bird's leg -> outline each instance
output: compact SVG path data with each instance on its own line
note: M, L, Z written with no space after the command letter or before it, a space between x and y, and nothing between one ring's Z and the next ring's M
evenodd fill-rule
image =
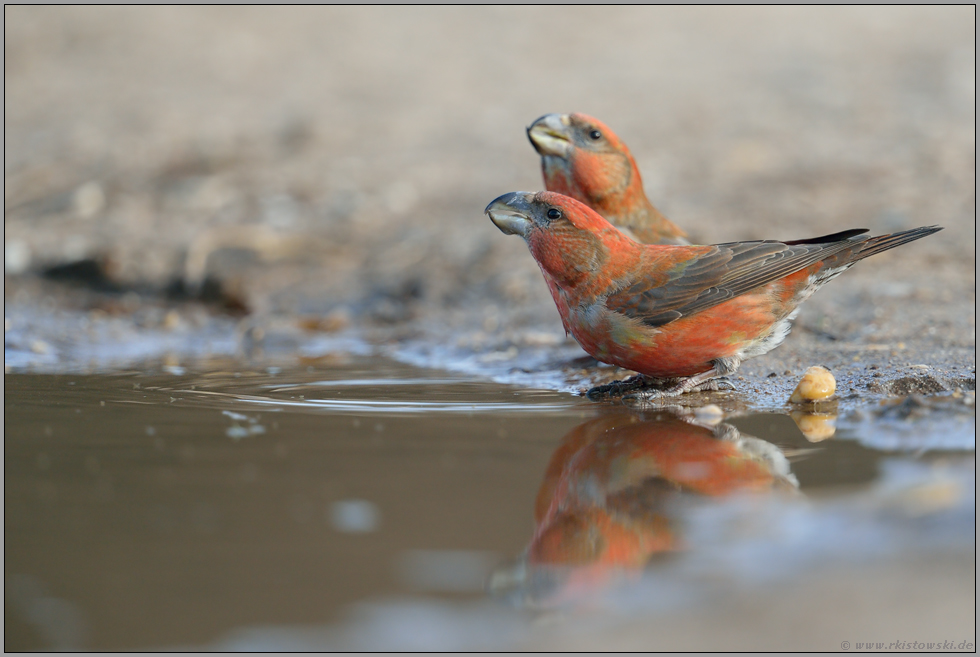
M637 400L646 400L656 396L665 397L677 396L688 392L703 391L735 390L735 385L725 376L732 373L737 369L738 363L719 359L714 362L712 368L704 372L684 379L675 385L665 390L639 390L623 397L624 399Z
M683 390L676 394L682 394L682 392L695 392L720 391L724 390L733 391L737 389L734 383L728 377L722 376L717 377L704 381L689 388Z
M588 398L594 400L609 396L618 396L630 391L661 383L665 380L648 377L639 374L627 379L606 384L594 387L588 390L585 394Z

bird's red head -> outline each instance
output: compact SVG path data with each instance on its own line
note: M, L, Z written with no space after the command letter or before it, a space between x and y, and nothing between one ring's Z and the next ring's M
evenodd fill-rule
M643 209L648 205L637 166L629 150L611 129L599 120L584 114L549 114L537 119L527 130L530 141L542 158L542 171L547 189L570 196L588 205L607 218L624 218Z
M563 288L573 287L599 270L612 251L638 248L637 244L586 205L572 198L555 192L514 192L502 195L488 205L485 212L502 232L522 236L542 270Z

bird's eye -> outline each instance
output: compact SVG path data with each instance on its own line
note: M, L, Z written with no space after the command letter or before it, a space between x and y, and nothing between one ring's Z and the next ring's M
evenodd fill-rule
M590 138L594 140L599 140L602 136L601 132L597 130L592 130L589 134Z
M555 208L550 208L547 212L547 218L554 220L559 219L562 215L561 211Z

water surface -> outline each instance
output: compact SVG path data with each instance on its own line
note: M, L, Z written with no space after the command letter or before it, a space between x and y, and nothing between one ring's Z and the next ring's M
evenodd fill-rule
M925 628L964 640L974 636L974 463L971 449L882 450L840 429L832 439L808 440L787 413L700 414L680 408L637 410L552 391L518 388L371 358L305 367L252 369L232 361L187 369L151 365L139 372L80 375L5 374L5 648L115 650L177 647L231 649L419 649L787 647L835 649L861 627L874 633ZM778 614L785 604L797 605L800 620L817 609L835 608L791 632ZM919 587L895 609L894 588ZM751 605L763 609L746 624L738 619ZM846 592L859 581L865 598Z

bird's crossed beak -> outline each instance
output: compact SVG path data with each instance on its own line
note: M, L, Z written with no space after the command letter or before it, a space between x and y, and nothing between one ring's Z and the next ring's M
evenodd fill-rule
M537 152L542 155L548 155L562 157L566 157L572 147L570 131L570 118L568 114L546 114L535 121L526 129L529 139Z
M530 202L534 195L530 192L513 192L502 195L493 201L486 207L485 212L496 226L505 234L514 234L526 237L532 225Z

